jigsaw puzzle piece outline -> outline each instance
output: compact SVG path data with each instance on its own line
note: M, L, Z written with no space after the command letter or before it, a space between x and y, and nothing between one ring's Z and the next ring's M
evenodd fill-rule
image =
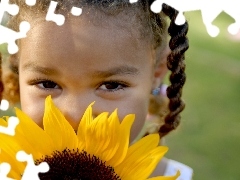
M0 26L0 34L4 34L4 36L0 36L0 44L7 43L8 43L8 51L10 54L14 54L18 52L18 47L16 43L16 40L21 39L27 37L27 33L30 29L30 24L26 21L22 21L20 24L19 29L21 30L18 32L14 31L1 25Z
M201 2L200 4L199 0L184 0L180 1L172 0L155 0L151 5L151 10L155 13L160 13L161 10L162 12L162 5L164 4L168 4L166 5L170 6L179 11L179 12L176 18L175 23L178 25L183 25L186 21L185 16L182 14L185 12L199 10L201 9ZM202 2L207 0L201 0ZM188 4L187 6L185 5Z
M8 163L2 162L4 163L0 163L0 179L3 180L15 180L6 176L9 174L9 173L11 169L11 165Z
M49 171L49 165L45 162L40 163L39 165L35 165L32 154L27 154L27 153L23 151L19 151L16 155L16 159L21 162L27 162L27 164L26 166L23 174L21 180L30 180L28 179L35 180L40 180L38 173L45 173Z
M133 4L134 3L138 2L138 0L129 0L129 3Z
M215 25L213 25L213 21L218 17L223 10L220 8L211 8L215 5L213 3L210 7L210 5L205 7L202 9L201 10L202 20L205 26L208 33L211 37L215 37L220 33L220 29Z
M14 136L15 134L15 130L17 126L19 123L19 119L15 117L9 117L8 120L8 127L6 127L0 126L0 133L6 134L7 135Z
M65 17L64 16L60 14L56 14L54 13L58 3L59 2L51 1L49 7L46 17L46 21L52 21L54 22L59 26L63 25L65 21Z
M228 28L228 32L233 35L236 35L240 30L240 1L238 0L230 0L226 1L226 2L223 7L223 11L229 15L229 16L233 18L235 22L229 25Z
M3 16L5 12L7 12L12 15L13 15L13 16L18 14L19 10L19 7L15 4L9 4L9 0L1 0L0 5L0 23L2 22Z
M82 13L82 8L74 7L72 7L71 12L72 15L76 16L80 16Z
M219 34L220 30L217 26L213 25L213 21L219 16L221 12L225 12L235 20L235 23L233 23L228 26L228 30L230 34L234 35L238 33L240 29L240 10L239 12L240 5L240 1L238 0L218 1L220 0L184 0L180 1L172 0L156 0L152 3L151 8L151 10L156 13L159 13L162 9L162 4L164 3L174 8L179 11L178 15L175 22L177 25L181 25L185 22L185 18L183 14L183 12L199 10L201 10L202 18L204 24L209 35L213 37L215 37Z
M36 0L25 0L26 4L30 6L34 6L36 4Z

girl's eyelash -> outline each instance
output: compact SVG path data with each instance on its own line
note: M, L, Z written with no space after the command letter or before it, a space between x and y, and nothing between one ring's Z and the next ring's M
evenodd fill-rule
M100 82L102 83L97 86L97 89L107 93L108 92L113 93L120 90L126 90L124 89L130 87L129 83L122 81L106 81L104 82ZM40 89L44 90L48 90L59 89L61 88L58 84L51 80L47 79L40 79L39 78L31 80L27 83L30 85L35 86Z
M32 80L31 80L27 83L30 85L34 85L44 82L48 81L52 82L54 82L48 79L43 79L37 78Z
M57 86L60 86L58 84L51 80L47 79L34 79L28 82L29 85L34 85L41 89L47 89L45 90L56 89L51 87L49 88L46 87L42 86L44 87L39 87L41 83L48 83L46 82L54 84Z
M105 88L100 90L104 91L109 92L114 92L119 90L123 90L128 87L129 87L129 84L125 82L121 81L107 81L102 83L97 87L100 88L101 88L101 86L105 85L105 86ZM110 86L106 87L108 85ZM114 87L115 86L117 87ZM119 87L120 86L122 87Z

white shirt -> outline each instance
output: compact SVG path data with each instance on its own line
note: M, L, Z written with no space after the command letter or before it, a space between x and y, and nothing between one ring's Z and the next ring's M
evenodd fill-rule
M177 179L178 180L192 180L193 173L193 169L186 165L176 161L169 159L168 158L166 168L164 173L164 177L165 176L175 175L178 170L179 170L181 174L180 175Z

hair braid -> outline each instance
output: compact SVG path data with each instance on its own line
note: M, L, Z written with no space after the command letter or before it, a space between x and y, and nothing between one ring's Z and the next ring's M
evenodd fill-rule
M162 137L178 126L180 121L180 117L179 113L184 109L185 105L181 98L182 92L182 88L184 84L186 79L185 70L185 60L184 62L185 57L184 53L189 47L188 39L186 35L188 31L188 24L186 21L184 25L179 26L175 24L175 20L177 16L178 11L167 5L163 3L163 7L162 11L170 18L171 22L169 27L168 32L171 37L169 44L171 51L170 55L168 57L167 61L167 65L168 69L172 71L170 76L170 80L171 84L167 89L167 95L169 99L169 108L170 112L165 119L165 124L160 127L159 132L160 136Z
M2 56L0 52L0 105L1 103L3 90L4 88L2 80Z

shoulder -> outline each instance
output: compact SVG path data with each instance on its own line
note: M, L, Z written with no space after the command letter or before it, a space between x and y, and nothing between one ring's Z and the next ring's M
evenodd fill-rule
M153 171L152 177L162 175L166 176L175 175L178 170L182 173L181 174L179 178L176 180L192 180L193 174L193 169L190 167L186 165L171 159L163 158L159 164L154 172Z

